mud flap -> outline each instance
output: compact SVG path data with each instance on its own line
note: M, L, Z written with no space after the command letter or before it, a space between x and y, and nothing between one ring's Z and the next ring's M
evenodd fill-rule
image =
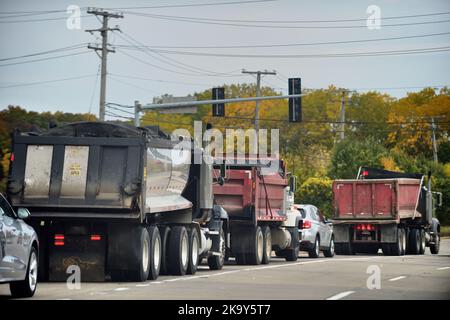
M86 235L80 236L65 236L64 241L60 241L60 245L55 245L55 243L50 243L49 262L49 281L65 281L79 269L80 273L80 281L85 282L105 281L105 266L106 244L104 236L100 236L100 240L91 240L91 236Z

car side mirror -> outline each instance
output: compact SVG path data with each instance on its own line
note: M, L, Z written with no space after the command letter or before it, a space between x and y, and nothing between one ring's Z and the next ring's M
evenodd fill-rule
M30 215L30 213L28 209L24 208L19 208L17 212L19 218L23 220L27 219Z

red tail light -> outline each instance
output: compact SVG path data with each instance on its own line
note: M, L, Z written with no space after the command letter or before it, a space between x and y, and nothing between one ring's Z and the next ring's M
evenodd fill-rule
M101 240L101 236L99 235L91 235L90 240L95 241L99 241Z
M362 177L363 175L364 177L369 175L369 172L367 171L363 171L362 173Z
M356 230L359 231L375 231L376 229L374 225L368 224L360 224L356 225Z
M311 222L307 220L303 220L302 227L302 229L310 229L312 226Z
M64 246L64 242L65 236L62 234L55 234L54 237L54 241L55 239L54 244L56 246Z
M11 153L10 158L10 162L13 162L14 160L14 153Z

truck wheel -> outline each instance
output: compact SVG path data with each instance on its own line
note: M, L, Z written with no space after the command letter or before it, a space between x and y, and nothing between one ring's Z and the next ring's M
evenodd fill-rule
M297 261L299 253L299 246L298 244L295 248L287 249L283 250L285 254L285 257L286 261L291 261L289 262Z
M160 226L159 229L161 241L161 258L160 275L167 275L168 273L167 267L168 263L167 250L168 252L168 241L171 229L170 227L166 226Z
M406 247L407 243L406 234L406 230L403 228L402 228L398 230L402 233L400 234L401 238L401 254L402 256L406 254Z
M147 281L150 268L150 238L147 229L143 227L138 227L138 233L137 244L139 249L139 253L137 258L137 264L129 273L129 280L140 281Z
M419 254L423 255L425 252L426 245L425 232L422 228L420 231L420 239Z
M208 265L211 271L212 270L221 270L225 262L226 250L225 235L223 229L220 229L220 242L221 254L219 255L213 255L209 257L208 258Z
M264 238L263 233L261 227L257 226L253 231L248 242L248 251L246 254L246 259L247 263L253 265L257 265L261 264L263 258L264 252Z
M175 275L184 275L186 274L189 262L189 240L187 231L184 226L174 226L171 231L169 236L167 256L168 263L167 267L170 274Z
M411 229L409 233L408 241L408 245L409 253L412 254L419 254L420 248L420 231L417 229Z
M309 257L312 258L318 258L320 253L320 240L318 236L316 236L316 238L314 242L314 244L312 248L308 250Z
M262 264L269 264L271 259L272 248L271 231L269 226L267 226L263 228L263 232L264 244L263 253Z
M15 281L10 283L10 289L12 297L17 298L22 298L31 297L34 295L37 285L37 280L38 264L36 248L32 247L30 252L30 256L29 258L27 271L25 279L22 281Z
M439 253L440 245L440 236L441 235L437 234L435 236L434 244L430 244L430 252L433 254L437 254Z
M161 265L161 254L162 250L161 239L160 235L159 230L156 226L150 226L147 230L149 234L150 242L150 268L148 278L150 280L156 280L159 276Z
M330 258L334 256L335 252L334 236L332 236L330 241L329 248L323 252L325 257L329 257Z
M402 239L401 230L399 227L397 230L396 241L395 243L391 243L389 244L390 248L390 252L389 255L396 256L400 256L402 252L402 247L403 247L402 243Z
M191 228L188 235L189 237L189 258L188 267L186 273L192 275L196 273L199 261L199 236L196 228Z

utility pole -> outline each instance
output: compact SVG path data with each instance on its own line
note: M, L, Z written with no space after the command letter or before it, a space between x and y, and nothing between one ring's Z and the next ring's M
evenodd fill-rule
M433 155L434 161L437 165L438 161L437 146L436 142L436 138L435 134L436 126L434 122L434 118L432 117L431 117L431 123L432 135L433 153Z
M244 74L250 74L255 75L255 73L257 77L256 92L256 97L260 97L261 92L260 91L261 79L261 75L276 75L276 71L266 71L268 70L262 71L248 71L244 69L242 72ZM256 106L254 124L255 130L257 134L259 130L259 111L260 101L256 99Z
M134 103L134 123L135 127L140 127L140 112L141 106L139 102L139 101L136 100Z
M106 87L107 65L107 53L112 52L112 53L116 52L112 49L108 49L108 40L107 42L108 31L121 31L117 26L114 28L108 28L108 22L109 18L123 18L123 14L113 13L99 9L89 8L87 11L88 14L92 14L98 16L102 16L102 28L98 29L86 30L86 32L94 33L92 32L100 32L102 39L102 47L88 45L88 48L96 51L101 51L101 79L100 94L99 113L99 117L100 121L105 121L105 109Z
M344 140L345 136L345 92L343 89L341 99L340 122L340 139L341 141Z

